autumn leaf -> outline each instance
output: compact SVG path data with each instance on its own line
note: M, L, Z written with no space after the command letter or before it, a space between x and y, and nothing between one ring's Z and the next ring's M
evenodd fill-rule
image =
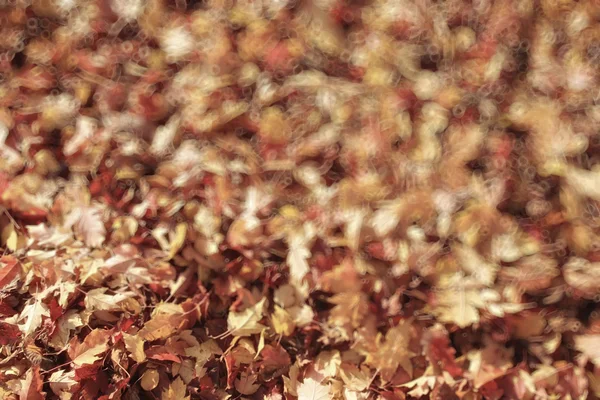
M298 400L330 400L330 390L329 386L320 383L312 378L306 378L303 382L299 384L297 390L298 396Z
M75 379L75 371L70 371L68 372L64 370L60 370L53 372L48 380L50 387L55 394L60 396L64 392L69 392L73 389L71 388L78 383Z
M243 372L235 382L235 387L237 391L244 395L251 395L255 393L261 385L256 384L256 376L252 375L247 372Z
M102 310L103 311L117 311L122 309L121 303L130 298L134 297L134 293L124 293L106 294L108 288L99 288L88 291L86 295L85 302L86 309L90 311Z
M147 369L143 374L141 378L141 387L146 391L150 391L157 387L159 382L159 372L155 369Z
M105 240L106 232L100 209L94 206L83 206L75 209L66 217L64 227L68 229L72 227L76 235L83 239L84 243L88 246L93 247L98 247L102 245Z
M367 389L371 383L372 377L368 368L363 365L360 369L353 364L349 363L342 363L340 367L340 376L344 383L345 387L351 390L361 392Z
M247 336L259 333L266 327L258 322L263 318L263 310L266 302L266 298L263 298L253 306L248 308L241 312L230 312L227 319L228 325L228 331L235 336Z
M169 386L169 387L162 392L161 400L189 400L191 396L185 396L187 391L186 386L182 379L178 377Z
M402 320L398 325L388 330L384 338L380 333L377 338L374 350L367 353L365 363L379 370L383 381L389 381L397 371L398 367L402 367L411 376L413 371L413 366L410 359L416 355L409 349L410 342L411 320Z
M25 335L30 335L33 333L41 326L43 317L50 317L50 312L48 306L38 299L34 299L34 300L24 307L20 315L19 320L25 320L25 322L18 326Z
M187 229L187 225L184 223L179 223L176 227L173 236L172 240L170 241L169 248L168 259L173 258L181 248L185 242L186 235Z
M137 335L131 335L123 332L123 338L126 348L130 355L136 362L140 363L146 360L146 356L144 350L144 340Z
M69 356L74 364L79 367L86 365L93 364L100 359L101 355L109 350L109 339L111 334L111 330L99 329L94 329L86 336L83 342L79 343L76 337L74 338L68 350Z
M592 363L598 367L600 367L600 334L588 334L588 335L575 336L575 348L589 358Z
M9 285L10 283L19 278L22 270L21 266L17 259L12 256L2 256L0 259L0 291Z
M333 377L337 376L341 363L341 357L339 351L334 350L332 351L324 351L319 354L316 359L314 365L314 369L322 375L327 378Z
M289 336L294 332L295 326L292 318L287 311L282 308L278 306L275 306L275 310L271 317L274 329L276 333L285 336Z
M22 388L20 392L20 400L42 400L46 398L45 394L46 393L42 392L43 386L43 381L40 376L40 368L38 364L27 371L25 378L22 382Z
M168 315L161 314L149 320L139 332L138 335L143 339L149 342L170 337L172 335L178 330L178 326L174 324L179 321L178 316Z
M14 343L19 336L21 336L21 332L18 326L0 321L0 345L5 345Z

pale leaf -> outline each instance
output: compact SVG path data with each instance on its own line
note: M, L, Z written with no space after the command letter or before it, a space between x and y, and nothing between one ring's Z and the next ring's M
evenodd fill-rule
M71 345L69 349L69 355L76 366L80 366L95 363L109 348L110 331L97 328L91 331L86 337L82 343L71 342Z
M139 363L145 361L146 357L144 350L144 340L137 335L131 335L123 332L123 337L126 349L129 352L132 359Z
M74 232L82 239L87 246L94 247L100 247L105 240L106 230L102 220L101 211L97 208L93 206L85 206L74 209L66 218L64 224L65 228L73 228Z
M299 384L297 390L298 396L298 400L328 400L331 398L329 392L330 394L329 386L324 385L318 382L312 378L306 378L303 382Z
M228 329L234 336L248 336L259 333L266 327L258 322L263 318L263 311L266 299L265 297L253 306L248 308L241 312L230 312L227 319L228 325Z
M104 311L116 311L121 310L120 303L134 296L134 293L127 293L105 294L107 290L106 288L97 288L89 291L86 296L85 301L86 310L93 311L101 310Z
M161 400L189 400L191 396L185 396L186 392L186 386L182 379L178 377L177 379L170 384L168 388L163 391L161 398Z
M600 334L589 334L575 337L575 348L589 358L592 363L598 367L600 367Z
M18 326L25 335L29 335L35 332L39 328L42 323L42 316L50 317L50 313L48 307L40 300L35 300L34 302L25 306L22 311L20 315L19 320L25 319L25 323Z

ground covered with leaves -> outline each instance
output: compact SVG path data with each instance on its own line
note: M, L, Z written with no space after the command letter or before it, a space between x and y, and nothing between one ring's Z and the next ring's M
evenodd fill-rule
M583 399L600 397L600 87L600 2L593 0L436 1L432 0L0 0L0 390L0 399L121 400L226 400Z

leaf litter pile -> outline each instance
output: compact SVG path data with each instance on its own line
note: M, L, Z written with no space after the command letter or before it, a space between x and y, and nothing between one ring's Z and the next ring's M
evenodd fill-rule
M600 397L600 1L596 0L447 0L0 0L0 399L324 400L481 399L591 399Z

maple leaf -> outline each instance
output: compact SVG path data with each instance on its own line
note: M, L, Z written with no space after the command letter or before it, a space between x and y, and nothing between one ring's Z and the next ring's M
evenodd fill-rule
M51 390L57 395L61 396L62 392L70 392L72 387L78 382L75 379L75 371L71 371L67 372L64 370L59 370L52 373L48 381L50 385Z
M470 247L462 244L457 244L452 247L453 252L457 257L460 262L463 269L467 272L483 285L489 286L494 282L498 269L499 269L497 265L487 262L477 251Z
M17 326L0 321L0 345L13 344L20 335L21 337L21 332Z
M343 363L340 368L340 376L346 388L350 390L360 392L366 390L369 386L371 382L371 376L369 369L364 365L359 369L356 365L348 363Z
M165 339L177 332L181 319L180 315L159 314L145 323L143 327L137 334L143 339L150 342L161 339Z
M235 387L237 391L244 395L251 395L255 393L261 385L256 384L256 376L248 374L248 372L244 372L239 375L241 376L235 381Z
M248 308L241 312L230 312L227 319L228 325L228 331L235 336L249 336L253 334L260 333L262 329L267 328L258 322L263 318L263 310L266 302L266 298L263 298L253 306Z
M592 363L598 367L600 367L600 334L587 334L589 335L575 336L575 348L589 358Z
M380 371L381 377L385 382L390 381L400 365L410 376L413 369L410 359L416 355L409 349L410 339L411 322L407 320L402 320L398 325L388 330L384 339L380 333L376 341L374 350L367 352L365 363L376 368Z
M68 214L65 220L64 225L65 228L73 228L74 232L80 237L81 237L86 245L92 247L100 247L105 240L106 232L100 209L94 206L82 206L77 208L76 208Z
M451 345L448 337L448 333L441 324L436 324L425 332L422 337L421 342L424 349L424 353L435 370L439 375L441 366L443 370L447 371L454 377L460 376L463 372L461 368L456 364L454 356L455 352Z
M74 364L79 367L90 364L94 364L100 357L104 353L109 349L109 340L111 331L98 328L91 331L85 338L83 342L79 343L76 337L72 339L68 352L69 356Z
M0 258L0 290L4 290L11 283L19 278L22 270L21 266L17 259L11 256L4 256Z
M43 386L43 381L40 376L40 369L39 365L35 365L35 366L29 369L24 380L21 385L20 398L22 400L42 400L46 398L45 394L42 390Z
M144 340L137 335L131 335L123 332L123 338L126 348L130 355L136 362L140 363L146 360L146 355L144 351Z
M312 378L306 378L303 382L299 384L297 388L298 400L330 400L330 386L324 385Z
M125 293L117 293L109 295L104 293L109 289L105 288L99 288L88 291L86 295L85 302L86 309L90 311L102 310L103 311L115 311L120 310L123 308L118 304L134 296L133 292Z
M19 320L26 319L25 323L18 326L21 330L26 336L32 334L39 328L42 323L42 316L50 317L50 312L46 304L44 304L40 299L35 299L33 302L25 306L22 311L20 315Z
M341 357L339 351L335 350L331 351L324 351L319 354L316 359L314 365L315 370L325 377L335 377L339 370L341 363Z
M479 309L487 309L487 311L496 316L501 317L506 313L512 313L520 311L524 309L527 305L521 304L505 303L501 302L501 295L494 290L485 288L483 290L480 283L464 276L461 272L452 275L442 277L439 282L438 290L435 295L436 306L431 311L438 317L441 322L454 323L462 328L478 323L480 319Z
M191 396L185 396L187 389L186 385L180 377L177 377L169 386L169 387L162 392L161 400L189 400Z
M79 313L75 310L67 310L65 314L58 318L55 330L49 342L51 346L57 349L61 349L65 348L68 344L69 339L71 331L83 325L83 322Z

